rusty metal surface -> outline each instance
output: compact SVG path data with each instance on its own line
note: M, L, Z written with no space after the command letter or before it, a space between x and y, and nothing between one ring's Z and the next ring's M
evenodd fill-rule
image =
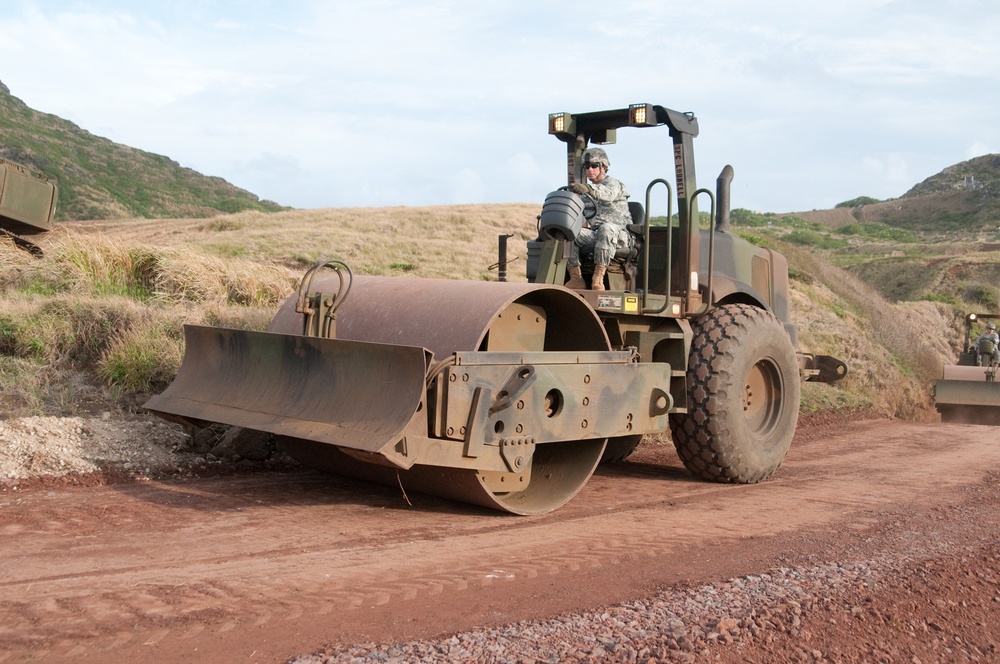
M949 381L986 382L987 367L979 366L945 365L943 369L943 379Z
M611 347L599 318L579 296L561 287L501 282L476 282L409 278L354 276L350 296L337 308L337 338L425 347L439 360L457 352L484 350L499 351L606 351ZM307 465L358 478L393 485L516 514L540 514L556 509L577 493L588 480L603 453L604 439L564 442L536 446L526 487L514 486L501 491L494 488L495 478L476 470L417 464L406 471L361 461L332 447L287 438L284 445L291 455ZM295 333L301 324L291 299L283 304L269 329L274 332ZM314 290L335 291L339 281L333 276L315 281Z
M375 452L398 439L422 400L427 361L426 352L418 347L373 344L197 326L185 326L185 358L175 381L163 393L152 398L144 407L173 420L183 419L222 423Z
M305 465L338 474L399 488L406 492L420 492L518 515L544 514L560 507L577 494L591 476L603 453L605 443L603 439L537 445L531 463L531 482L523 491L496 491L488 487L483 474L473 470L417 465L406 471L357 460L336 448L298 439L279 439L279 443L285 451Z
M351 294L337 310L337 336L342 339L420 346L430 349L438 360L457 351L479 350L495 318L512 303L541 307L548 314L543 348L513 348L491 347L491 350L606 350L610 348L604 329L596 315L581 298L569 290L548 285L501 282L481 282L394 277L354 276ZM297 335L301 327L301 320L294 310L294 298L290 298L281 307L268 331ZM338 284L336 278L327 277L316 281L313 289L335 291Z

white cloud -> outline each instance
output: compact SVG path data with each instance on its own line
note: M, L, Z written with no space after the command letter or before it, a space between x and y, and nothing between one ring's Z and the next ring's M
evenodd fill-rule
M31 52L31 57L8 59L0 79L31 107L67 118L97 135L164 155L207 174L220 176L263 197L294 206L426 204L448 202L537 201L564 180L564 146L544 133L547 112L597 110L644 100L698 113L703 132L696 142L702 184L710 186L723 164L735 165L734 205L766 210L813 209L861 195L891 197L953 162L1000 143L995 120L1000 94L1000 12L984 0L954 0L918 6L907 0L847 0L833 5L769 0L750 5L736 0L712 0L687 6L650 0L626 0L616 6L614 20L594 20L606 4L585 0L567 9L535 2L461 3L457 1L333 3L317 0L135 3L118 0L28 1L0 7L0 28L10 52ZM667 139L625 138L611 149L616 170L638 197L649 179L670 174Z

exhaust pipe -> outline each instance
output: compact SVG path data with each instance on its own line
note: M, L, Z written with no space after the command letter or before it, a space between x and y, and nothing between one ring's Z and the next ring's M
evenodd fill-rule
M716 196L717 204L715 226L716 231L723 232L728 232L730 229L730 195L731 183L734 176L734 168L730 165L726 165L720 174L717 179L717 192Z

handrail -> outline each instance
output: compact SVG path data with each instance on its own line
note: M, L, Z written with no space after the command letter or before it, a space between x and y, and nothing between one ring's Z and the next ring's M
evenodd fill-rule
M643 274L642 313L658 314L664 311L669 305L671 294L672 247L672 209L673 193L671 185L666 179L656 178L646 187L645 205L643 261ZM651 192L654 186L660 183L664 184L667 189L667 218L668 224L666 262L666 284L664 304L658 309L652 310L646 308L649 286L650 229L650 216Z
M716 201L715 196L711 190L703 188L695 191L689 201L689 209L688 218L693 221L695 228L695 232L700 232L700 220L694 220L692 216L695 201L698 195L704 193L709 195L711 202L709 237L709 250L708 271L707 294L707 303L709 307L713 304L712 300L713 296L714 276L715 242L715 235ZM691 263L691 257L689 257L689 266Z

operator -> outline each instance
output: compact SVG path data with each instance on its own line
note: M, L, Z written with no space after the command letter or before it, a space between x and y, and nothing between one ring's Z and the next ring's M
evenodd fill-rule
M580 269L580 250L585 249L594 249L594 269L591 290L604 290L604 275L617 250L631 248L634 241L625 228L632 221L627 202L630 194L620 181L608 175L610 162L605 151L600 148L590 148L583 154L583 168L585 176L590 180L590 184L581 182L571 184L570 189L576 194L589 196L595 203L596 213L589 223L589 228L583 228L571 248L571 254L567 262L570 279L565 285L573 289L585 289L586 285Z
M980 352L982 342L987 341L992 342L992 363L1000 364L1000 337L996 330L996 325L993 321L989 321L986 325L986 330L976 341L973 345L977 352ZM987 351L987 348L982 349Z

